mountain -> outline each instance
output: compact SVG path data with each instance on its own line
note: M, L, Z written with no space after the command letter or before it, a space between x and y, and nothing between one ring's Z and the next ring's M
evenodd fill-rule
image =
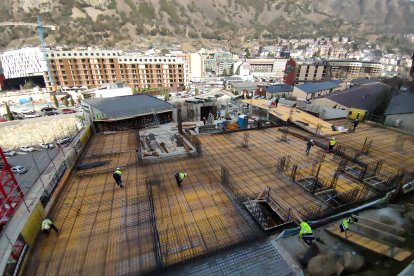
M35 23L37 14L42 17L44 23L58 26L56 31L45 29L47 43L56 43L60 45L78 46L97 45L103 47L123 46L133 48L143 43L173 40L177 42L188 41L206 41L214 39L225 40L236 45L250 38L270 39L280 37L348 36L363 38L373 35L388 38L407 33L414 33L414 3L408 0L1 0L0 21L27 22ZM0 27L0 48L10 48L37 43L36 28L24 26Z

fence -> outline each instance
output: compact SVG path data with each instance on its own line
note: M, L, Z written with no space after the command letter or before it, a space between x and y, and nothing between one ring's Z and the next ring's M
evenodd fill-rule
M85 127L79 134L75 136L71 143L54 154L50 155L48 150L43 151L37 160L33 156L33 160L29 168L29 173L35 171L39 174L33 185L27 186L27 191L22 202L3 229L0 240L0 272L17 273L20 268L22 259L27 252L27 248L33 246L36 237L45 214L45 207L51 204L50 200L55 191L58 186L59 181L64 182L64 178L68 177L73 166L77 158L81 153L91 135L90 127ZM31 177L28 172L27 176L18 179L20 186ZM81 142L81 148L76 151L75 147L80 140Z

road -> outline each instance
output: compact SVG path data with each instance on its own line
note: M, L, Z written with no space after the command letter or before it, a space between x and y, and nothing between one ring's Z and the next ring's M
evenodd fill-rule
M44 149L40 150L34 152L20 153L12 157L6 157L9 163L12 167L17 165L21 165L27 168L29 170L23 174L15 174L16 179L24 194L26 195L40 175L46 168L53 159L59 152L57 148L48 150Z

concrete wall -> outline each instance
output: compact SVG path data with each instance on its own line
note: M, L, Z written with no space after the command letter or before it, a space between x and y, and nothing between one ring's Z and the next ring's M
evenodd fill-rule
M308 94L300 89L296 87L294 87L293 91L292 96L296 97L298 99L306 99L306 98Z
M403 114L387 115L384 124L389 126L396 127L405 131L412 133L414 133L414 113L411 113L407 114ZM397 120L401 120L398 124Z
M311 104L307 104L304 108L305 110L313 113L317 113L319 114L319 118L326 120L328 119L347 118L349 112L348 108L341 109L335 108L329 107L331 106L326 106Z
M7 149L16 149L23 145L39 146L43 142L47 143L54 142L56 139L75 134L81 129L81 123L75 114L66 114L64 115L51 116L15 121L6 122L0 124L0 147Z

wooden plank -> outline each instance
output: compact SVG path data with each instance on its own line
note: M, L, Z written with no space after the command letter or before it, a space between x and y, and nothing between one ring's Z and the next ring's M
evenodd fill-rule
M385 244L383 244L375 240L370 239L361 235L357 233L347 233L347 238L345 238L344 234L340 232L340 231L336 225L325 229L327 232L353 243L377 253L383 255L387 256L394 259L398 261L403 261L413 253L402 248L394 247L394 256L391 255L391 247Z

